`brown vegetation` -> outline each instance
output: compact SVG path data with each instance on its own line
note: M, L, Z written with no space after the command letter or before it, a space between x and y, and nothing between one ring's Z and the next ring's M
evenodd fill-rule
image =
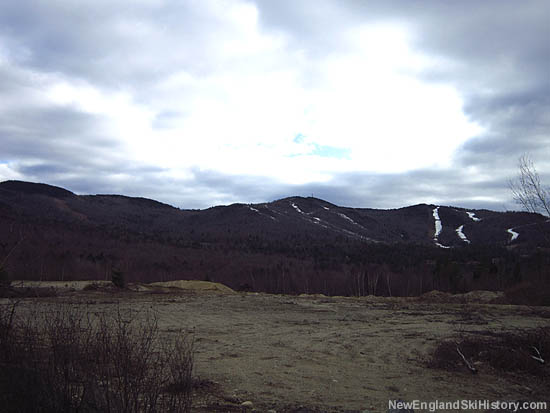
M59 304L40 312L18 312L18 301L13 301L0 308L0 404L4 412L154 412L160 411L188 412L191 405L193 359L193 343L191 337L179 335L169 341L160 342L157 319L150 313L138 324L131 314L125 314L119 309L113 314L83 312L70 305Z
M487 345L489 349L503 348L501 355L524 350L529 357L539 354L529 346L536 347L545 361L549 357L547 341L519 343L506 347L510 339L499 337L520 332L549 331L550 308L493 304L502 294L478 292L454 296L444 293L430 293L421 298L381 297L329 297L322 295L291 296L236 292L217 288L205 289L203 283L172 283L154 286L129 284L127 290L121 291L107 282L97 282L94 289L83 288L93 282L52 282L43 286L60 286L57 297L22 299L16 308L20 320L32 319L35 314L52 314L55 308L69 306L78 314L84 314L92 320L103 314L111 320L119 312L135 325L147 325L151 313L158 322L158 340L168 343L183 331L192 332L198 347L194 353L193 412L243 412L245 402L252 402L254 411L301 412L338 412L387 411L388 399L421 400L489 399L494 400L547 400L548 378L517 367L504 372L493 360L498 360L499 355L479 355ZM452 367L427 368L426 364L441 342L459 344L461 351L478 371L477 375L470 374L455 349L451 349ZM466 339L482 342L476 347L462 343Z
M460 351L469 363L473 364L478 370L491 369L501 374L526 373L535 376L546 383L550 380L550 369L547 363L550 353L550 327L528 330L521 330L513 332L497 333L486 331L455 341L445 340L439 343L435 349L428 364L430 367L449 370L465 370L465 359L460 355Z

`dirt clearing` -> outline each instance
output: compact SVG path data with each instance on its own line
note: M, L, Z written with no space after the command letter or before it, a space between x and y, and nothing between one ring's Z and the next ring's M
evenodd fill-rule
M58 302L68 302L92 312L116 310L117 306L141 318L146 310L157 315L162 334L169 336L181 328L195 335L195 375L198 379L194 411L205 412L251 410L285 412L387 412L389 399L454 401L459 399L484 400L521 400L536 401L548 399L548 384L535 377L517 374L503 375L479 365L479 374L473 375L467 369L450 371L427 368L428 360L439 340L508 332L550 326L550 308L486 304L456 300L449 303L431 301L425 297L418 299L365 297L357 298L313 296L290 296L235 292L217 288L188 290L160 286L161 290L119 292L96 290L65 291L56 297L22 299L21 308L48 306ZM240 406L249 401L252 406Z

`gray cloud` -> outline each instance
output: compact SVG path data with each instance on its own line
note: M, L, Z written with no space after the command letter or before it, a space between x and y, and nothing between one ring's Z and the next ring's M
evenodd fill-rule
M273 28L293 33L300 47L310 44L330 52L342 26L338 23L342 16L354 22L390 21L405 21L415 34L413 45L416 49L437 59L440 63L421 74L425 80L454 85L465 100L464 112L474 121L486 128L486 132L467 142L456 154L453 169L444 173L433 171L424 171L394 176L381 175L365 178L371 185L361 185L362 179L355 175L343 184L348 202L354 205L402 205L412 198L423 197L472 206L479 205L501 209L510 205L504 177L514 175L518 157L525 153L531 153L536 160L542 161L550 155L550 78L547 73L550 68L550 5L536 0L519 3L512 1L472 1L427 3L414 1L356 1L345 4L351 7L344 11L340 10L329 19L328 15L308 14L308 9L303 2L285 2L281 8L268 1L258 0L266 24ZM460 168L477 167L480 175L488 176L480 182L465 181ZM474 201L474 194L500 196L503 202ZM322 2L326 9L339 8L335 2ZM323 24L323 18L329 20L328 25Z
M306 197L313 196L341 206L379 208L395 208L420 203L432 203L469 208L483 208L497 210L516 209L513 203L483 199L476 199L475 195L489 192L504 195L508 192L507 182L487 180L472 184L464 180L464 175L459 171L449 171L445 172L425 170L406 174L386 174L348 173L339 175L329 182L298 185L282 184L276 181L265 178L246 176L229 176L213 171L195 171L194 177L186 182L158 182L158 186L151 189L163 202L167 202L182 208L202 208L219 204L228 204L237 202L260 203L294 195ZM211 203L197 202L196 191L204 192L207 199L216 200ZM190 186L192 191L185 190Z
M220 62L212 50L220 41L219 33L225 25L224 16L211 12L205 2L148 2L132 3L131 7L124 1L94 2L75 2L64 0L53 3L30 0L23 0L15 4L4 2L0 5L0 39L11 57L19 64L41 71L59 73L81 79L103 87L129 89L146 100L146 94L158 82L179 69L200 76L204 76L217 69Z
M405 22L414 32L413 46L418 50L439 60L437 65L426 70L422 75L426 79L436 82L448 82L454 85L466 99L465 111L473 120L492 127L523 128L528 127L548 134L550 83L548 72L550 65L550 24L550 4L536 0L525 1L520 5L516 2L509 0L442 2L428 4L416 1L354 1L343 3L321 0L319 9L314 10L308 2L297 2L285 1L274 3L267 0L255 0L261 11L261 16L267 27L292 34L298 48L314 49L318 46L328 55L341 45L333 43L345 26L342 21L370 23L374 21L391 22Z
M126 161L120 152L120 143L101 133L101 120L91 115L72 110L56 108L30 108L4 112L0 114L0 134L3 146L2 155L5 160L21 164L19 171L26 175L31 171L28 167L44 165L63 165L68 170L81 171L85 168L90 174L104 165L112 166ZM40 175L30 175L35 178Z
M43 74L80 80L106 90L131 90L138 103L162 99L157 89L158 83L180 69L202 77L222 66L229 69L234 62L218 58L210 52L218 45L223 19L194 2L125 5L121 2L93 3L65 1L49 2L24 0L0 3L0 126L1 160L26 179L62 185L79 193L117 193L155 198L182 207L206 207L217 203L258 202L293 195L313 195L344 206L397 207L423 200L460 206L501 209L511 207L505 179L514 175L518 156L531 153L543 177L547 177L550 171L545 161L550 153L550 3L534 0L521 1L499 0L425 3L416 1L349 1L321 0L316 2L256 0L262 32L284 35L289 51L302 52L308 58L311 73L302 80L314 84L317 64L326 56L341 51L343 34L350 25L375 22L405 22L415 35L411 46L439 62L419 75L426 81L453 85L463 98L465 115L485 128L485 132L465 143L456 153L453 164L448 170L423 170L394 175L357 173L337 174L329 182L304 185L289 185L259 176L233 176L195 169L189 178L170 178L164 169L126 158L124 145L108 134L104 117L82 112L70 106L47 107L39 91ZM182 113L180 108L171 108L156 115L153 128L166 129ZM469 168L476 168L477 179L472 178Z

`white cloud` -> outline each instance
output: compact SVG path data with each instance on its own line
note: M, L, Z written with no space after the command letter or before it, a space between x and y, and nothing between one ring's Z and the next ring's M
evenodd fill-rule
M0 183L1 181L10 180L19 180L23 178L23 177L17 170L13 168L13 166L8 163L3 163L3 162L0 158Z
M402 172L413 169L434 166L448 166L454 150L481 129L467 119L462 110L462 99L452 86L426 83L413 77L414 73L428 66L431 60L408 49L406 31L401 26L385 26L362 27L353 33L353 47L346 54L328 57L322 64L323 84L315 92L309 112L310 130L304 132L312 139L327 145L343 145L351 148L353 156L352 168L377 172Z
M519 115L526 121L528 95L517 91L541 82L536 76L517 76L518 52L538 67L529 37L513 36L515 52L499 51L494 78L487 72L492 60L483 61L495 43L483 37L483 31L470 36L490 15L503 24L513 16L507 7L504 18L491 7L469 4L465 10L452 5L415 10L405 1L398 7L374 1L366 12L358 3L348 4L327 0L314 7L300 1L263 2L211 0L176 3L152 0L128 7L122 2L75 4L68 2L33 4L23 1L20 8L0 4L0 43L1 140L12 142L9 155L40 165L49 163L52 142L60 142L56 161L69 169L78 169L77 155L71 161L70 152L81 154L103 140L112 143L117 155L97 161L119 185L136 178L126 171L114 172L119 164L148 166L170 180L193 183L194 171L212 171L230 179L244 176L273 183L303 185L312 183L337 185L335 181L351 174L396 174L429 168L440 172L457 166L456 154L483 149L482 165L464 175L474 184L505 175L505 168L494 174L487 159L487 139L469 140L502 127L502 134L494 134L495 143ZM521 110L511 111L506 99L496 100L507 87L501 79L517 79L513 85ZM17 138L38 134L44 149L22 154ZM45 125L52 119L62 125L64 111L73 118L60 140L56 134L57 124ZM542 142L549 114L542 109L537 117L543 137L531 135L531 141ZM454 19L446 31L440 25L460 9L459 16L478 15L475 26L467 19ZM532 33L538 33L538 14L532 13ZM32 111L32 129L19 115ZM301 143L294 140L298 134L305 136ZM105 155L111 148L96 152ZM505 155L512 150L502 146ZM62 168L58 174L70 174ZM468 59L471 49L473 65Z
M108 120L109 132L126 144L130 158L181 171L197 167L232 174L267 176L285 182L303 183L329 180L332 173L348 171L398 172L430 166L447 166L455 149L469 137L480 130L463 116L460 96L451 86L422 83L413 74L430 64L429 59L409 49L406 28L396 25L362 26L349 30L342 52L311 62L285 42L284 37L267 35L261 32L255 6L236 3L224 15L219 3L208 3L218 19L227 19L214 53L220 64L201 77L176 66L169 76L149 88L146 95L133 96L131 91L105 91L81 81L62 80L50 87L48 95L55 104L72 106L87 113L100 114ZM309 143L348 149L352 159L329 160L314 156L293 140L298 133L307 135ZM134 35L154 35L154 31L145 25L128 25L122 27ZM170 120L160 129L154 127L155 117L167 111L171 113ZM315 80L304 82L311 72Z

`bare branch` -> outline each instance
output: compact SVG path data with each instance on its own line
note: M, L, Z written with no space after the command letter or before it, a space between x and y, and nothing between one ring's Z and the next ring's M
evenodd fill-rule
M0 264L0 267L3 267L6 262L15 249L16 249L23 240L23 237L21 237L11 250L8 253L4 258Z
M523 207L527 212L538 213L550 216L550 190L542 186L539 175L533 163L529 157L525 155L520 158L518 167L519 171L516 180L509 181L509 186L515 201Z
M477 369L468 361L457 345L456 348L457 353L460 355L465 364L472 373L475 374L477 373Z
M538 356L531 355L532 358L542 364L545 364L545 360L543 359L541 354L537 347L533 346L531 347L536 351L537 355Z

